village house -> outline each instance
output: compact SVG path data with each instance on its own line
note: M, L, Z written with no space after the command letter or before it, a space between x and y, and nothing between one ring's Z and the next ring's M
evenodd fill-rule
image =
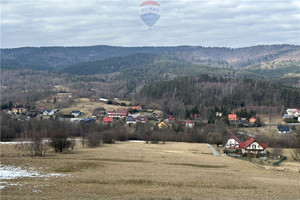
M162 121L157 124L159 128L160 129L171 128L172 126L172 124L168 122L164 121Z
M225 145L225 149L239 149L240 147L240 145L242 142L237 136L233 135L227 140L227 141Z
M175 119L176 118L172 116L174 115L167 115L167 119L170 123L170 121L174 121Z
M296 116L299 112L300 111L294 108L290 109L289 107L286 111L288 115L292 117L296 117Z
M43 109L45 110L41 110L42 115L47 116L51 116L55 114L54 110L50 109Z
M126 112L130 111L129 110L129 108L128 108L120 107L122 108L118 108L117 111Z
M256 140L252 137L250 137L247 141L240 143L240 148L242 152L242 154L266 154L267 148L267 144L265 143L260 143L256 142Z
M3 113L10 114L10 116L13 112L12 111L7 109L4 109L0 111Z
M285 126L281 125L277 127L278 133L283 134L291 133L290 132L289 126Z
M128 116L128 111L124 111L120 110L122 111L117 110L115 111L108 111L107 114L108 117L117 118L122 118L120 119L125 118Z
M141 111L142 110L142 106L140 105L136 105L138 106L132 106L131 109L134 110Z
M97 110L92 113L92 117L95 118L103 116L106 114L105 110Z
M144 117L140 116L142 117L132 116L128 116L126 119L126 124L131 124L142 123L146 123L148 120L148 118Z
M98 99L103 102L108 102L110 100L103 98Z
M113 118L111 117L104 117L102 121L103 124L107 125L113 123Z
M191 128L193 128L195 124L195 121L191 120L190 120L185 123L186 127Z
M222 117L222 112L216 112L215 115L216 113L216 117Z
M236 114L228 114L228 117L229 121L234 121L238 120L238 118Z
M85 124L91 124L95 123L95 119L93 118L86 118L82 120L81 119L80 123Z
M26 111L26 109L22 108L15 108L17 107L11 109L11 111L15 114L20 114Z
M253 123L252 124L256 122L256 118L252 117L249 119L249 123Z
M73 110L71 113L71 115L75 116L73 117L78 117L84 114L85 113L80 112L82 111L77 110Z

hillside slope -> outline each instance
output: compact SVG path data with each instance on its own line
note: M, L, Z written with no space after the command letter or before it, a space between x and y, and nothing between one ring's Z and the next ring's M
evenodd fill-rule
M159 47L118 47L101 45L99 46L77 47L28 47L12 49L1 49L1 68L11 69L20 68L44 70L54 70L63 68L72 65L80 63L101 60L114 57L121 57L141 53L146 53L160 55L170 60L174 60L187 63L194 63L212 66L219 66L235 68L240 68L259 64L263 62L278 61L286 60L287 61L299 61L300 57L300 45L265 45L233 49L233 48L206 47L196 46Z

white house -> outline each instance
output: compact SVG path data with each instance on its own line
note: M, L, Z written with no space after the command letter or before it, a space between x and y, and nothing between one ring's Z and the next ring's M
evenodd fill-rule
M298 114L298 110L293 108L291 110L290 108L286 110L287 114L290 116L295 116L296 114L297 112Z
M238 136L232 135L228 140L226 144L225 143L225 148L228 149L236 149L240 148L240 144L243 142L237 137Z
M260 153L262 154L266 154L267 146L267 144L265 143L260 143L256 142L254 138L252 137L250 138L246 141L240 144L240 148L241 148L243 154L248 153L256 154Z
M71 113L71 115L75 116L73 117L78 117L84 114L82 112L77 110L73 110Z
M99 100L104 102L108 102L109 100L104 98L100 98Z
M185 123L186 127L191 128L193 128L195 124L195 121L190 120Z
M46 109L47 110L43 110L42 114L45 116L49 116L54 115L55 111L54 113L54 110L50 110Z

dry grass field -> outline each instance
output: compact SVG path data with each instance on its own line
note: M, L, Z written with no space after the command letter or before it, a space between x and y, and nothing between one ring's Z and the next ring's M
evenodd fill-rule
M32 166L41 173L57 173L70 174L66 177L36 178L23 178L6 181L17 185L11 185L1 190L1 199L300 199L300 172L268 170L252 163L224 156L213 156L209 148L204 144L175 143L157 144L149 144L133 142L122 142L117 144L107 145L93 149L78 149L68 154L55 154L50 151L46 157L18 157L11 144L1 145L1 164L8 165L21 166L25 169Z
M78 98L80 99L75 99L75 101L74 103L69 106L71 107L60 109L61 113L65 114L69 114L73 111L71 110L79 110L85 114L82 116L80 117L91 117L92 115L93 110L98 107L102 107L106 109L108 111L115 110L121 107L121 106L107 104L103 102L98 101L96 102L91 102L90 99L86 98Z

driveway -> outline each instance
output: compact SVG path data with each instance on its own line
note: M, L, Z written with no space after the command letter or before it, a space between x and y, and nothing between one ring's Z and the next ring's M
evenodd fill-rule
M216 149L209 144L206 145L211 149L213 155L216 156L222 156L227 154L221 154L216 151Z

